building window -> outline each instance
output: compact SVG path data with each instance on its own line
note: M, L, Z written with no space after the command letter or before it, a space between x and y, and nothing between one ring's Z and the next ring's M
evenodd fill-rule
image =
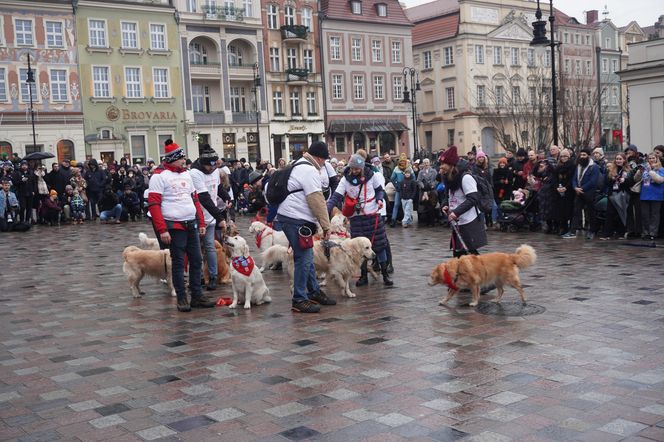
M589 76L592 74L592 67L591 62L590 60L586 60L585 67L585 73L588 77Z
M68 102L68 92L67 71L65 70L54 69L50 71L51 100L54 102Z
M105 21L101 20L92 20L92 18L89 22L89 46L94 47L104 48L108 46L107 45Z
M314 92L307 92L306 96L307 104L307 114L310 115L317 115L316 97L316 93Z
M521 99L520 90L520 86L513 86L512 89L512 101L514 105L517 105L521 103L520 97Z
M138 27L137 23L129 22L121 22L121 47L125 49L138 49Z
M565 61L565 73L570 73L570 61L571 60L567 59Z
M19 69L19 77L21 93L21 100L24 102L29 102L30 98L30 93L28 85L26 81L28 69ZM33 102L38 101L38 93L39 88L38 81L38 75L35 75L35 82L32 87L32 98Z
M310 73L314 71L314 65L313 50L311 49L304 49L303 51L303 55L304 67Z
M206 47L198 43L190 43L189 47L190 63L200 65L208 65L208 58L207 51Z
M575 63L575 71L576 75L581 75L582 72L581 67L581 62L580 60L576 60Z
M341 38L338 36L331 36L329 40L330 48L330 56L331 60L341 60Z
M364 98L364 76L360 75L354 75L353 78L353 89L354 99L357 100L363 100Z
M431 51L424 51L423 54L423 69L431 69L432 67L432 56Z
M564 33L564 43L567 44L569 43L569 35L568 33Z
M453 47L445 47L444 50L444 65L447 66L453 65L454 63Z
M126 97L131 98L143 98L141 80L141 68L137 68L125 67L125 75Z
M15 40L17 45L22 46L33 46L33 24L32 20L27 20L15 19Z
M376 8L377 14L379 17L386 17L387 15L387 5L383 3L378 3L380 4L376 4Z
M618 60L614 59L613 61L612 59L612 68L611 72L615 73L616 72L619 70L618 67Z
M288 47L290 48L287 48L287 63L288 69L295 69L297 66L297 49L292 47Z
M291 114L292 116L301 115L300 100L300 95L299 91L291 91L290 96Z
M46 40L48 48L60 48L64 47L63 28L62 22L52 21L46 21Z
M608 73L608 60L607 58L603 58L602 61L602 72L604 73Z
M550 67L551 65L551 53L548 51L547 50L544 54L544 66L546 67Z
M403 78L400 76L395 76L397 77L393 77L393 98L394 102L403 100Z
M280 65L279 48L272 47L269 49L270 67L271 71L276 72L280 70Z
M109 67L103 67L96 66L92 68L93 84L93 96L96 98L107 98L111 96L110 91L109 71Z
M496 65L502 65L502 47L494 47L493 50L493 64Z
M455 132L455 130L453 129L448 129L447 132L447 145L449 146L454 144Z
M514 66L518 66L520 65L519 54L519 48L511 48L511 65Z
M313 31L312 20L312 9L310 8L303 8L301 12L301 17L302 25L306 26L308 31L311 32Z
M590 36L588 35L586 35L585 38L586 45L590 45L591 44L590 41Z
M170 98L169 84L168 77L168 68L153 68L153 73L154 95L155 98Z
M377 100L383 100L385 99L384 94L384 77L382 76L376 76L373 78L374 88L374 99Z
M529 87L529 105L531 106L535 106L536 104L536 88L534 87Z
M7 95L6 70L4 67L0 67L0 102L6 102L7 100Z
M575 44L578 45L580 44L580 36L579 34L575 34Z
M295 25L295 12L294 8L290 6L286 6L284 9L284 16L285 24L290 26Z
M352 61L356 62L360 62L362 60L361 41L363 41L359 38L352 38L351 41L351 57Z
M167 50L165 34L166 36L165 25L161 24L150 24L150 32L151 50Z
M277 29L278 27L278 9L277 5L273 4L269 4L268 7L267 13L268 23L268 28L271 29Z
M284 115L283 104L283 99L282 92L280 91L274 91L273 94L273 106L275 115Z
M209 91L208 86L198 85L192 85L192 96L193 112L209 112Z
M496 107L500 108L504 106L504 87L502 86L496 86L495 91L495 101Z
M479 107L483 107L486 105L485 96L485 86L483 85L477 85L477 90L476 88L477 94L477 106Z
M343 79L342 75L338 74L334 74L332 77L332 99L343 100Z
M535 53L534 49L530 48L528 48L527 53L527 62L529 67L531 67L535 66Z
M353 0L349 3L351 3L351 10L352 14L359 15L363 14L362 13L362 6L361 1Z
M344 153L345 151L345 137L343 136L339 136L335 137L335 147L336 153Z
M610 38L606 37L608 38L605 38L605 49L611 49L611 42Z
M134 163L144 164L146 157L146 144L144 135L131 135L131 150L132 158Z
M231 66L243 66L243 57L242 52L239 48L234 45L228 45L228 64Z
M449 87L445 89L446 97L446 109L448 110L455 109L455 92L454 87Z
M392 52L391 50L392 56L392 63L395 64L400 64L402 61L402 49L401 42L399 41L393 41L391 44Z
M383 61L382 46L382 42L379 40L372 40L372 61L375 63L379 63Z
M243 4L244 16L247 17L252 17L253 15L253 7L252 0L243 0Z
M196 12L196 6L197 0L186 0L186 11L189 12Z
M245 91L245 87L231 87L230 92L231 108L232 112L245 112L246 110Z
M482 45L475 45L475 60L476 64L484 64L484 46Z

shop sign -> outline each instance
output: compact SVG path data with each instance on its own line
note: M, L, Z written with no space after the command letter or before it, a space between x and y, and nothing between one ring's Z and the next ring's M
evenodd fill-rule
M306 126L302 125L301 126L295 125L291 125L288 132L294 132L298 131L301 132L306 130Z
M171 111L131 111L125 108L120 109L115 106L109 106L106 110L106 118L111 121L116 121L121 118L128 121L149 121L172 120L177 120L176 113Z

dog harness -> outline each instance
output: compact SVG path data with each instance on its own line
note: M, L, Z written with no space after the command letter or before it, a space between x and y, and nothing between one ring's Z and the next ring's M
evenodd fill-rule
M254 261L252 257L239 256L239 257L232 258L231 262L234 269L240 273L246 276L250 276L254 268Z
M447 267L446 266L444 272L443 276L444 280L444 284L454 291L458 291L460 289L459 288L456 284L456 280L458 276L453 281L447 269Z
M267 233L265 233L267 229L265 229L257 233L255 237L257 249L261 247L262 240L264 236L268 236L273 234L273 232L272 230L266 234Z

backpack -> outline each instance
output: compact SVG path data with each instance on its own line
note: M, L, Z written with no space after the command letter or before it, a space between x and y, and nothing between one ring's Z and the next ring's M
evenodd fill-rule
M298 189L291 191L288 190L288 184L291 173L294 167L304 164L312 166L309 162L305 161L301 162L298 162L277 170L271 176L265 193L265 197L268 203L273 206L276 206L280 204L292 193L301 191L304 189Z
M483 213L489 213L492 211L494 199L494 196L492 187L488 180L483 176L470 171L466 173L471 175L476 182L478 191L479 199L477 206L478 210Z

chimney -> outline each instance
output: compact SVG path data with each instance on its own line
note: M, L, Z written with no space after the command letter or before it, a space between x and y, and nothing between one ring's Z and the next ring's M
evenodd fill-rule
M598 21L598 10L589 10L591 11L586 11L586 24L590 24L594 23Z

